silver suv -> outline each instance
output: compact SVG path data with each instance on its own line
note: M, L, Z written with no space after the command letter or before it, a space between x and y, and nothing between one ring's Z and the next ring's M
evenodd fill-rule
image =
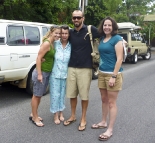
M133 63L137 63L138 59L139 55L140 56L145 60L149 60L151 57L151 51L150 47L148 47L145 40L145 36L140 33L139 32L141 28L140 26L135 26L135 24L128 22L124 22L122 23L118 23L119 30L118 34L126 40L128 44L127 45L127 57L126 59L131 62Z

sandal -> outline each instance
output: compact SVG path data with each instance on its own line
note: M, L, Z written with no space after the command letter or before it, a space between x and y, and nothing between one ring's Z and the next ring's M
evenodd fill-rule
M31 122L33 117L31 115L30 117L29 115L29 119ZM44 120L40 117L37 118L41 121L42 121Z
M38 127L44 127L44 125L41 121L37 122L36 122L32 120L32 123L36 125Z
M86 128L86 124L83 126L82 127L80 123L79 126L78 130L80 131L84 131ZM80 129L81 128L83 129Z
M107 127L108 126L103 126L98 124L94 124L90 127L93 129L102 129Z
M68 120L64 121L64 126L67 126L76 121L76 119L75 119L71 121Z
M104 133L100 135L98 139L101 141L106 141L113 135L107 136L109 135L104 135Z

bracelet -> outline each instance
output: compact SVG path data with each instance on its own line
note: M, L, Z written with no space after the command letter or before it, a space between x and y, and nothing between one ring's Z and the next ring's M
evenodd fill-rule
M116 78L118 76L116 75L112 75L112 78Z

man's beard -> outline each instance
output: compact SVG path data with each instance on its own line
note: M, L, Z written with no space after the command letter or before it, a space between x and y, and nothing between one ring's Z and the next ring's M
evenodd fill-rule
M74 26L77 28L81 26L82 24L82 22L77 24L74 23Z

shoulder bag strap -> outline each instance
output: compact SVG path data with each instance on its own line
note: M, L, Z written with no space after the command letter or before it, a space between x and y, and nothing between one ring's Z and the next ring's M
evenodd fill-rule
M94 52L94 50L93 41L91 29L91 25L88 25L87 27L90 38L90 40L92 48L93 54Z

